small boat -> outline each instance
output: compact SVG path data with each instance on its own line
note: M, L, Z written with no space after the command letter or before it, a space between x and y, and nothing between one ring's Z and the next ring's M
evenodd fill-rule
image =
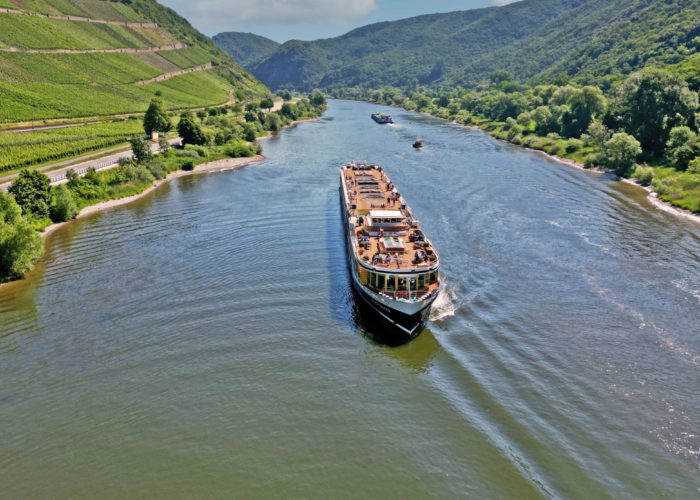
M374 113L370 116L376 123L383 124L390 124L394 123L392 116L387 114L378 113Z
M409 340L419 333L441 288L439 276L439 255L422 231L420 223L381 167L373 164L352 162L340 168L340 200L346 235L347 255L353 288L360 299L357 303L379 321L389 327L381 332L401 340Z
M423 143L421 139L417 139L412 143L413 148L420 149L424 148L423 147Z

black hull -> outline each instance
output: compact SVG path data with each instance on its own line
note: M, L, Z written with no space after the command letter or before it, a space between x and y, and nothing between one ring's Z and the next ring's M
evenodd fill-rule
M358 311L364 327L371 335L385 343L401 343L406 342L418 336L423 329L431 309L430 303L424 309L410 316L379 304L358 285L351 275L353 293Z

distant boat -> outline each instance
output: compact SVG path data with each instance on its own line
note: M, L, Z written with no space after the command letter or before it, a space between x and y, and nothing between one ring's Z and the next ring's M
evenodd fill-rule
M370 116L376 123L383 124L390 124L394 123L393 119L391 115L378 113L374 113Z
M413 142L412 146L417 149L422 149L423 145L422 141L421 139L417 139Z

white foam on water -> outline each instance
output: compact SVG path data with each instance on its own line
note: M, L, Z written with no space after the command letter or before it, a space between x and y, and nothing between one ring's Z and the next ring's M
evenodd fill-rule
M692 295L700 304L700 285L692 285L686 280L673 280L672 283L675 287L683 291Z
M459 298L454 287L450 286L443 278L443 288L438 297L433 304L430 315L430 321L439 321L454 315L460 304Z

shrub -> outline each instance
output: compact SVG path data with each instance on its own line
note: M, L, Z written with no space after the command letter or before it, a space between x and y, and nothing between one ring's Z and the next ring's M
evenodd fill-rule
M434 255L431 255L429 258L429 259L431 262L435 262L437 259L438 258Z
M176 157L181 158L199 158L199 154L195 151L188 149L182 149L180 150L176 150L175 155Z
M263 148L262 144L257 142L255 142L253 146L254 146L254 148L255 154L259 155L262 154Z
M647 186L651 184L654 178L653 173L653 169L647 166L637 165L633 174L633 177L639 181L643 185Z
M59 185L53 188L53 200L50 209L50 217L53 222L61 222L70 220L76 217L79 211L71 192L66 185Z
M247 144L243 141L234 141L227 147L225 152L229 156L233 158L242 157L252 157L255 153L253 147Z
M90 183L95 184L99 184L100 180L94 167L89 167L83 177L84 180ZM127 165L132 163L128 162Z
M687 170L688 172L696 174L700 174L700 157L697 157L689 163Z
M8 190L9 193L13 195L16 202L21 208L24 215L35 215L41 217L46 217L49 213L49 205L51 200L50 187L50 181L47 176L35 170L22 170L17 178L12 183Z
M147 141L142 138L138 136L133 136L129 141L131 145L134 156L137 162L142 162L146 161L152 157L150 147Z
M43 242L41 237L21 214L21 209L12 196L0 191L0 282L10 279L20 277L31 268L34 262L43 253Z
M191 160L185 160L181 165L181 169L185 171L190 171L194 170L195 166L193 161Z
M168 172L167 166L163 162L159 160L152 160L147 166L148 171L157 179L162 179L166 177Z

